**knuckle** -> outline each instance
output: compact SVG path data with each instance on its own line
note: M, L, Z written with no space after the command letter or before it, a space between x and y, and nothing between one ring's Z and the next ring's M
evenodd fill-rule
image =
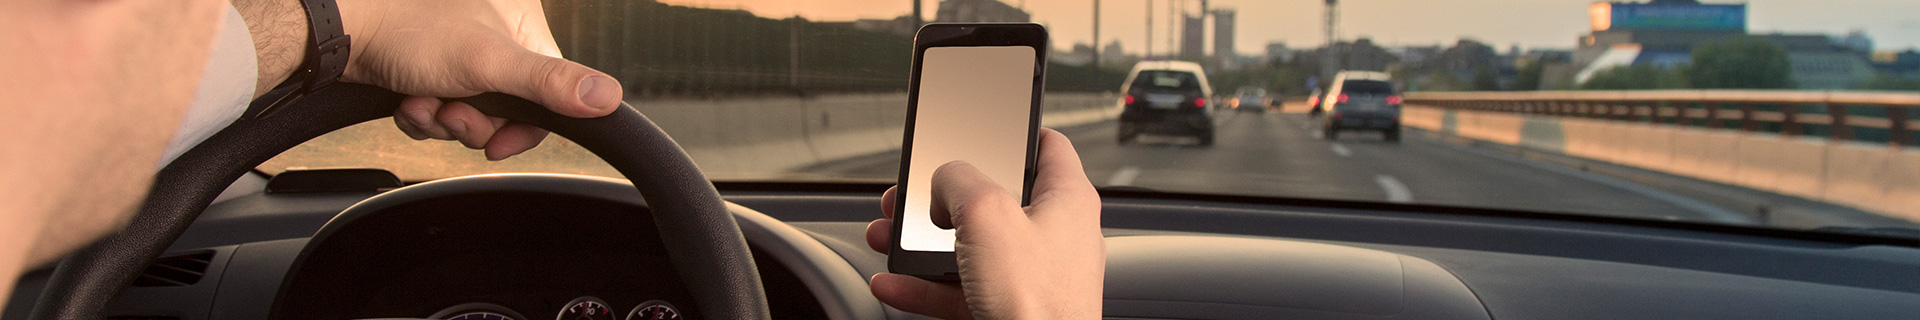
M567 62L563 60L540 56L540 61L534 70L535 81L534 85L536 90L549 97L568 97L573 89L568 86L572 81L567 75Z

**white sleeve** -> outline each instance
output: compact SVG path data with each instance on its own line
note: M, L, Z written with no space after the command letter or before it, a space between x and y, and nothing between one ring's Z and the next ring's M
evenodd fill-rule
M191 104L175 134L169 142L159 166L163 167L191 148L238 119L245 111L253 96L258 78L257 56L250 33L240 13L229 4L225 19L218 32Z

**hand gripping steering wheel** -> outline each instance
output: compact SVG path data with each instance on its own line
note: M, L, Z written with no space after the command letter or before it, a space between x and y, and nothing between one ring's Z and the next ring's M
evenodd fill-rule
M326 133L359 123L391 116L404 95L368 85L339 83L304 97L280 109L245 116L192 149L160 171L142 206L126 229L110 235L64 259L53 273L30 319L102 319L108 302L172 244L229 184L253 168L284 151ZM543 128L580 144L629 178L655 213L651 214L677 272L688 286L700 310L712 319L769 319L768 306L759 276L740 229L713 187L679 146L640 112L624 104L609 116L587 119L572 118L554 113L535 103L506 94L490 93L461 99L489 115Z

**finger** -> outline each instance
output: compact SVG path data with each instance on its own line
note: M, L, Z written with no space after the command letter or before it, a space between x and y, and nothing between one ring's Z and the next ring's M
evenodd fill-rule
M392 117L398 129L400 130L410 138L417 141L428 139L429 137L423 133L412 121L401 115L396 110L396 115Z
M1082 214L1090 212L1097 216L1099 207L1098 192L1092 185L1086 175L1076 151L1067 137L1051 129L1045 129L1041 131L1040 151L1036 166L1037 171L1031 204L1034 208L1055 208L1059 210L1032 210L1042 215L1033 217L1035 219L1043 219L1044 214L1058 212L1065 214Z
M437 122L435 114L442 105L441 101L433 97L409 96L402 100L399 107L395 112L395 119L404 119L409 122L422 134L430 138L444 140L454 140L453 135Z
M436 114L436 121L465 146L474 149L483 149L495 132L494 121L473 107L463 102L447 102Z
M973 166L963 161L955 161L943 165L936 170L933 176L930 215L935 225L947 229L954 229L958 226L966 225L971 226L976 225L991 228L1008 220L1014 214L1022 214L1019 204L1006 190L979 171Z
M502 41L497 44L479 47L485 51L471 56L476 58L468 62L472 82L489 91L504 92L540 103L556 113L579 118L604 116L612 112L619 104L623 96L623 89L617 80L605 74L574 62L534 52L509 41Z
M903 311L944 319L972 319L972 314L966 303L965 296L957 285L945 283L938 283L910 276L888 273L880 273L873 276L870 280L871 291L878 300Z
M893 223L891 219L876 219L867 226L865 237L867 244L874 250L880 253L885 254L890 251L891 229Z
M506 123L490 139L485 147L485 154L490 161L499 161L525 152L539 145L550 133L546 130L523 123Z
M894 186L885 191L881 199L882 203L881 208L882 206L883 217L890 219L894 217L897 204L897 192L898 186Z

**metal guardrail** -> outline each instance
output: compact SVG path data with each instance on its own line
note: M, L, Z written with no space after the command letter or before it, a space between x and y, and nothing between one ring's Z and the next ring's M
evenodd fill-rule
M1534 114L1688 126L1694 126L1695 120L1703 120L1706 129L1728 128L1748 132L1763 131L1762 124L1779 124L1778 134L1795 136L1808 134L1806 125L1829 125L1827 137L1834 140L1856 140L1854 128L1872 128L1889 130L1888 143L1894 146L1916 146L1915 130L1920 128L1920 120L1910 120L1920 115L1920 94L1881 92L1777 91L1754 90L1649 90L1645 91L1543 91L1521 92L1409 92L1405 97L1407 104L1432 106L1447 109ZM1879 111L1880 117L1858 114ZM1803 112L1810 107L1825 112Z

